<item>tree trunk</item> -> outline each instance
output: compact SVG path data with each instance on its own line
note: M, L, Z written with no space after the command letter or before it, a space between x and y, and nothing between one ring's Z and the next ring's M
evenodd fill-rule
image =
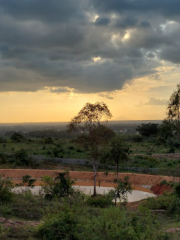
M117 183L118 181L118 174L119 170L118 159L116 162L117 174Z
M96 196L96 170L95 163L93 163L93 167L94 177L94 196Z
M117 178L117 183L118 185L119 175L118 177L119 170L119 166L118 162L119 164L118 160L116 160L116 164ZM115 205L116 207L117 198L116 194L115 197Z

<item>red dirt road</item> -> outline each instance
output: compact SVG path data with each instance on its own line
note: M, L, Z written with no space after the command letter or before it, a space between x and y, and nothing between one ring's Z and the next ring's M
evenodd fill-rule
M22 176L26 175L30 175L33 178L37 179L36 185L40 185L41 183L41 177L48 175L49 176L56 177L57 173L63 171L53 170L47 170L27 169L0 169L0 175L6 177L11 177L15 183L21 182ZM122 179L126 176L129 176L129 179L132 184L134 189L144 191L144 188L136 185L150 185L152 186L158 184L163 180L170 181L174 181L178 182L180 178L175 178L171 177L154 175L141 174L125 173L120 173L118 177ZM77 179L76 184L76 185L87 186L92 186L93 184L93 172L79 171L69 171L69 174L72 179ZM108 173L107 177L104 172L102 172L98 172L97 175L97 187L100 183L100 186L109 187L113 187L116 185L112 182L116 177L116 173ZM151 192L150 190L146 189L146 191Z

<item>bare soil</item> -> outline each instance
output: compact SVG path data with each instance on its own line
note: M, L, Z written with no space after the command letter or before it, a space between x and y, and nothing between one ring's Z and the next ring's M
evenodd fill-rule
M173 189L174 188L169 185L163 185L157 184L153 186L149 189L155 194L158 195L164 194L162 193L166 192L171 192Z
M124 173L120 173L118 178L122 179L126 176L128 176L129 180L132 184L133 185L133 189L142 191L151 192L153 191L138 185L144 185L153 186L159 184L162 180L178 182L179 178L170 177L166 176L152 175L142 174ZM42 184L41 179L42 177L47 175L49 176L56 177L58 172L63 172L59 170L48 170L26 169L0 169L0 175L6 177L11 177L14 182L16 183L20 183L22 179L22 176L26 175L30 175L31 177L36 179L36 185L40 185ZM69 171L69 176L70 174L71 179L76 179L76 181L75 185L86 186L93 186L93 182L94 174L93 172L81 171ZM110 173L106 174L102 172L98 172L97 174L96 181L96 185L98 186L109 187L113 187L115 186L114 181L115 178L116 180L116 173Z

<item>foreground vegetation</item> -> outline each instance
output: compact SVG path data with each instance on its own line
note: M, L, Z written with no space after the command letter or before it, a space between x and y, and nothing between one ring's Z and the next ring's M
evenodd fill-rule
M56 240L62 239L73 240L92 240L96 239L109 240L141 240L148 239L159 240L178 239L178 233L170 234L165 232L166 229L179 226L180 197L179 190L179 185L177 185L173 193L164 195L157 198L151 198L144 202L140 203L138 208L133 210L126 203L115 206L112 202L112 197L111 193L103 195L92 196L88 196L78 191L72 189L72 183L66 172L54 180L49 177L44 178L46 193L37 195L32 195L28 186L23 193L13 194L10 191L10 179L2 179L0 180L4 188L0 189L1 193L6 192L6 197L0 197L0 216L15 222L17 223L7 227L6 222L0 225L0 236L2 240L16 239L39 240L37 239ZM154 214L153 210L165 210L162 212ZM47 197L50 193L51 198Z

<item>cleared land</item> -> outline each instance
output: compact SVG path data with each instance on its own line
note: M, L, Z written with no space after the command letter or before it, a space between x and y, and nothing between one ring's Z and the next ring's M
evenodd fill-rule
M141 174L125 173L120 173L118 178L122 179L126 176L128 176L130 181L133 185L133 189L142 191L151 192L150 190L138 185L142 185L153 186L158 184L164 180L168 181L178 182L180 178L176 178L165 176ZM36 184L36 185L40 185L42 183L40 179L44 176L50 176L55 177L57 174L57 172L61 172L63 171L51 170L41 170L21 169L0 169L0 175L6 177L11 177L15 183L20 183L23 175L29 175L33 178L37 179ZM70 171L69 174L72 179L76 179L77 180L75 184L75 185L86 186L93 186L93 172L81 171ZM98 172L97 174L97 178L96 180L97 186L110 187L115 187L114 180L116 177L116 173L108 173L107 177L106 174L102 172Z

